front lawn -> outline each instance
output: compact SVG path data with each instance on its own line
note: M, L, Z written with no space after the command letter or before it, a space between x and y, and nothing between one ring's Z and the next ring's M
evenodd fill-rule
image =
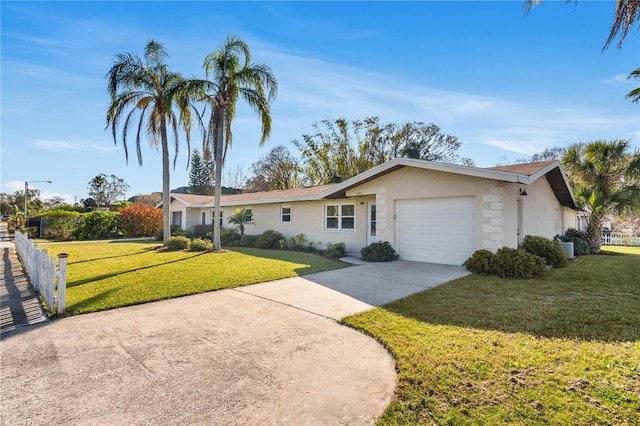
M395 355L398 372L396 395L378 424L496 424L621 425L640 424L640 253L640 249L604 247L608 254L579 257L566 268L551 271L542 278L533 280L513 280L471 275L343 320L347 324L365 331L380 340Z
M53 256L62 253L69 253L67 281L66 314L72 315L103 310L181 296L240 286L339 268L348 265L307 253L243 248L221 253L183 252L157 251L158 242L142 241L138 242L98 242L38 245Z

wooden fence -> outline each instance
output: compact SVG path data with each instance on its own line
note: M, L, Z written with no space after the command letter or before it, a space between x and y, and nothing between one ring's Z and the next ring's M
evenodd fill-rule
M626 246L640 246L640 237L635 237L622 234L608 233L603 235L601 241L601 245Z
M67 254L62 254L58 255L58 268L56 271L56 258L49 256L46 249L38 250L37 246L23 234L16 230L15 235L15 246L18 253L24 264L25 269L35 290L41 295L51 311L60 315L64 314L66 301L66 278ZM57 282L57 296L56 293L56 280Z

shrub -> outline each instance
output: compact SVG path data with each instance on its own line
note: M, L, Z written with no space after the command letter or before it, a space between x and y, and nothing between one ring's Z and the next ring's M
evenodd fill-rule
M100 239L113 238L121 235L118 219L118 214L113 212L96 210L89 213L83 214L84 218L84 223L75 232L76 237L81 240L90 239Z
M174 251L181 250L185 250L189 248L190 240L187 238L183 236L177 236L173 237L170 237L167 242L167 246L168 250Z
M376 262L383 262L396 260L399 256L388 241L378 242L373 243L366 247L361 250L361 256L362 260Z
M213 232L213 225L194 225L192 229L192 238L207 238L207 234ZM221 231L222 233L222 228Z
M139 237L148 237L156 235L162 228L162 210L148 204L136 203L128 206L120 210L119 215L119 223L126 236Z
M553 241L540 236L526 235L522 244L522 249L527 252L543 258L546 264L556 268L565 266L569 263L566 255L557 241Z
M257 242L260 236L256 235L245 235L235 242L236 247L251 247L253 248L258 247Z
M590 254L589 244L588 243L584 232L578 230L574 228L568 228L564 235L555 237L559 239L564 242L574 242L574 254L577 256Z
M337 243L328 243L326 247L325 254L330 257L335 258L340 258L344 256L346 251L346 248L345 243L341 242Z
M220 238L222 246L233 246L237 245L237 242L242 238L237 228L225 228L220 230ZM209 233L207 235L211 239L211 234Z
M278 248L280 244L280 240L285 239L284 235L277 231L271 230L267 230L257 237L256 244L257 248L265 249L269 249Z
M545 260L540 257L520 249L514 249L507 247L503 247L497 251L493 258L493 265L492 270L494 275L501 278L511 278L526 279L535 278L541 275L546 271Z
M484 275L492 275L494 267L494 260L495 256L490 250L481 249L474 252L472 256L464 262L463 266L470 272L479 274Z
M54 209L46 212L40 216L41 220L42 237L47 239L58 240L67 240L72 238L76 229L77 229L83 225L84 221L81 214L77 212L60 209Z
M183 232L180 226L178 225L170 225L170 230L171 236L185 236L181 234ZM156 240L158 241L162 241L163 239L163 229L160 229L156 236Z
M195 238L190 241L189 250L194 252L199 251L206 251L212 248L212 244L211 240L207 240L199 238Z

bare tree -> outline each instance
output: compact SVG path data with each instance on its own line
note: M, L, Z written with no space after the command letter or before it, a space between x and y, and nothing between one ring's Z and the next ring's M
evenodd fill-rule
M224 172L223 184L228 187L235 188L244 188L247 178L242 165L236 165L232 167L227 167Z

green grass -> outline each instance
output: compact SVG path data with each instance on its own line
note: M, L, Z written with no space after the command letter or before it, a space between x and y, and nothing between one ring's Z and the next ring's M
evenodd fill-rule
M175 252L153 250L158 246L157 242L100 242L41 245L52 256L62 253L69 253L67 280L66 315L72 315L97 311L216 290L240 286L339 268L348 266L313 254L285 251L275 251L245 248L219 253Z
M640 248L605 247L605 254L578 258L565 268L553 270L536 280L511 280L472 275L342 320L347 324L362 330L380 340L395 355L398 373L397 393L378 424L414 424L495 425L499 424L608 425L640 424Z

